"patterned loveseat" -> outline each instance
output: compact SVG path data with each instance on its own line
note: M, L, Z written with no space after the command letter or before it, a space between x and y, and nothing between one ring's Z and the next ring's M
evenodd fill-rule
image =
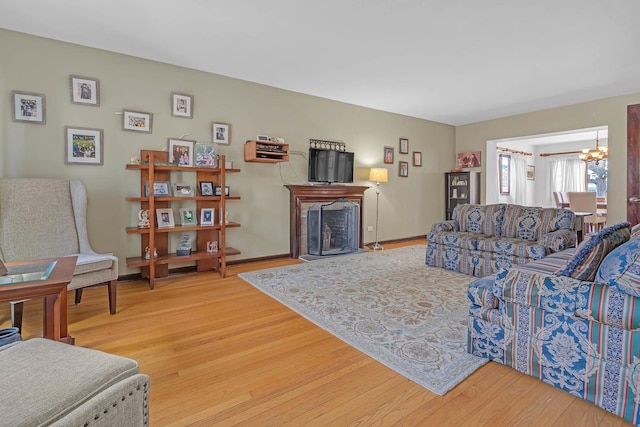
M468 352L498 362L535 377L576 396L589 401L635 424L640 426L640 237L630 238L630 223L621 223L607 228L583 241L577 248L553 254L540 260L479 279L470 285L468 295L471 302L468 320Z
M485 205L462 204L455 207L451 220L435 223L427 236L426 264L480 277L494 273L500 270L543 258L550 254L575 246L576 236L573 230L574 213L567 209L545 208L503 204Z

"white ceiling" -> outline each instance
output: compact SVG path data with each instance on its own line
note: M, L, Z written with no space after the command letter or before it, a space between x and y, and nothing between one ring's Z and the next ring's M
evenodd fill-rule
M362 0L183 0L170 2L159 0L28 0L4 0L0 2L0 28L4 28L215 73L303 93L453 125L459 125L612 96L640 92L640 0L603 0Z

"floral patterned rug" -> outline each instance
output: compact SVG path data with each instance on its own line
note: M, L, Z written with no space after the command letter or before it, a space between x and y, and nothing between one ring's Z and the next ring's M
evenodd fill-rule
M241 278L342 340L438 395L444 395L487 361L466 352L468 301L466 297L467 287L474 277L425 265L426 245L416 245L402 248L362 254L352 254L299 264L238 274Z

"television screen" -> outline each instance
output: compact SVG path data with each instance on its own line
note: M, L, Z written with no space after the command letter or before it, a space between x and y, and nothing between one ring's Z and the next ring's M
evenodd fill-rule
M308 181L312 182L341 183L353 183L354 161L354 153L341 151L317 149L318 148L309 148L309 155Z

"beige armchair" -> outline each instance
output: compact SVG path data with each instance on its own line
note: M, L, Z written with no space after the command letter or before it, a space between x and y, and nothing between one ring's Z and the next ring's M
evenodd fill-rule
M110 313L115 315L118 268L118 258L110 254L98 254L91 247L88 240L86 219L87 205L87 194L85 186L77 180L42 179L21 178L19 179L0 179L0 257L6 262L41 259L74 255L78 256L73 278L68 286L68 290L75 290L75 303L80 304L83 288L108 282L108 289ZM12 318L14 326L21 327L23 303L19 301L12 303Z
M584 225L588 227L588 232L594 232L600 230L606 225L606 216L600 215L598 214L596 193L592 192L568 192L567 194L569 201L569 208L574 212L584 212L591 213L591 215L584 217Z

